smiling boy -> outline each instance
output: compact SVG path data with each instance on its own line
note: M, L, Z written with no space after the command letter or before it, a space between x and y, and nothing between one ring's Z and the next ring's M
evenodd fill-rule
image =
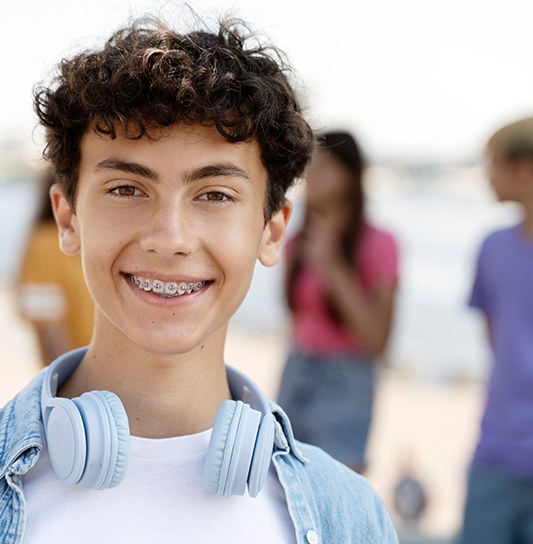
M46 154L59 176L51 196L64 253L81 254L86 281L96 307L94 333L90 346L61 356L0 412L0 539L2 543L168 542L385 543L398 541L386 510L366 481L317 449L295 442L286 416L245 377L223 363L227 324L248 291L256 260L269 267L277 263L291 209L284 193L303 172L313 149L313 136L283 67L270 48L250 47L240 25L222 24L217 33L202 31L179 35L158 20L141 20L118 32L100 49L81 53L63 62L53 83L36 91L36 110L47 136Z

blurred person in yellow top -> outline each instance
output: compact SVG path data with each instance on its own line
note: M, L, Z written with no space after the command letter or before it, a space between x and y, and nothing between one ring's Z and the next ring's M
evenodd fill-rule
M41 201L34 226L29 233L18 276L17 303L23 318L30 322L37 336L41 361L44 367L64 352L74 348L87 345L91 339L94 316L94 305L84 281L80 256L69 257L61 251L58 244L58 229L54 220L49 191L55 180L54 171L48 168L44 173L40 181Z

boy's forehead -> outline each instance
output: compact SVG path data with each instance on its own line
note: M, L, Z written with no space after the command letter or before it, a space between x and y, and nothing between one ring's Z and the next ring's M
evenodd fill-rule
M118 131L115 138L90 130L85 133L80 142L80 158L73 207L77 208L82 194L97 188L98 184L116 179L143 179L168 188L170 184L177 183L194 186L201 180L216 180L221 183L243 181L257 200L262 210L268 201L270 186L268 172L263 162L259 144L253 140L237 143L229 142L212 127L201 125L174 125L138 139L133 138L123 131Z
M140 138L136 138L136 133L132 127L117 127L115 137L99 133L93 126L85 132L80 143L80 151L82 167L87 161L93 163L110 155L130 155L147 160L154 159L164 155L166 161L170 160L182 163L199 162L208 162L212 160L225 160L236 161L242 166L253 171L262 171L266 174L266 170L262 161L261 149L257 141L252 139L244 142L231 142L222 136L213 126L197 124L181 124L171 125L173 126L152 128Z

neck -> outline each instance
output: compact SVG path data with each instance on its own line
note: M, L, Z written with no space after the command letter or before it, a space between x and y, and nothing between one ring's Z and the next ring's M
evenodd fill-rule
M124 405L128 417L131 435L152 438L161 438L193 434L211 428L218 408L224 400L231 398L223 360L225 331L218 331L205 345L185 354L165 355L150 353L128 343L100 342L96 336L83 360L74 373L61 388L59 394L71 398L92 390L107 390L116 393Z
M523 219L523 227L525 232L528 236L533 238L533 194L529 200L529 201L523 203L524 216Z

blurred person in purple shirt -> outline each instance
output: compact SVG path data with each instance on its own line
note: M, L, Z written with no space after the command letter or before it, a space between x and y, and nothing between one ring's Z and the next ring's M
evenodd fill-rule
M489 180L499 201L515 201L523 208L523 219L518 225L491 233L481 245L473 288L469 304L483 312L486 318L493 357L479 439L469 473L462 543L505 544L533 543L533 117L511 123L497 131L488 142Z

